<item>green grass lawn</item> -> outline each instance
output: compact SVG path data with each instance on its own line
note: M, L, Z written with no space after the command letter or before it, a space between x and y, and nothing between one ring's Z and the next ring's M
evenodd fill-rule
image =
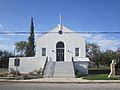
M83 79L92 80L120 80L120 76L119 76L108 78L108 74L93 74L95 75L90 75L83 77Z
M102 67L96 68L97 67L93 68L89 68L89 70L107 70L111 68L108 66L104 66L106 67Z

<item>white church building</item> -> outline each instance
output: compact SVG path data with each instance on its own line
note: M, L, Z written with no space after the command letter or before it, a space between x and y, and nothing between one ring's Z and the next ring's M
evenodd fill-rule
M75 77L75 71L78 71L83 74L88 74L88 68L89 60L86 56L86 49L85 42L85 38L83 37L78 33L76 33L68 28L61 24L60 24L56 26L51 30L50 31L39 38L36 39L35 46L36 53L34 57L19 57L20 61L20 65L18 67L18 71L21 73L28 73L42 69L43 73L43 77ZM11 71L11 69L16 69L15 62L15 58L10 58L9 61L9 71Z

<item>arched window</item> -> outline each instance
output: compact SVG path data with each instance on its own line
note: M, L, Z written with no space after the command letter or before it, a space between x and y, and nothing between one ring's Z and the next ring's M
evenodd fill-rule
M56 48L64 48L64 43L60 41L60 42L57 43Z

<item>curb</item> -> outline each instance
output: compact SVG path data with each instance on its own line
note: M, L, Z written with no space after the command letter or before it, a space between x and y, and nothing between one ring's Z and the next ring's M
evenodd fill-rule
M32 80L34 81L30 80L0 80L0 82L4 82L8 83L6 82L11 83L49 83L53 84L51 83L65 84L71 84L69 83L74 84L96 84L100 83L98 84L102 83L100 84L105 83L120 83L120 80L106 80L108 81L104 80L88 80L74 81L67 81L63 80L59 81L49 81L51 80L45 81L36 81Z

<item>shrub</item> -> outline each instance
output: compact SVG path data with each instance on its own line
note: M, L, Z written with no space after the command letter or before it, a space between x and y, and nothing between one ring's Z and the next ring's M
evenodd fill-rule
M17 75L15 74L20 75L20 73L17 69L17 72L15 69L11 68L10 69L10 74Z
M76 78L77 78L81 77L86 76L86 75L78 70L75 70L75 74Z
M96 74L92 75L89 75L84 77L83 79L92 80L120 80L120 77L112 77L108 78L108 74Z
M110 69L108 68L93 68L95 69L90 69L88 70L89 74L109 74L110 73Z
M8 73L0 73L0 77L4 77L8 76Z
M40 70L34 70L28 74L35 75L41 75L42 73L42 68L38 69Z

